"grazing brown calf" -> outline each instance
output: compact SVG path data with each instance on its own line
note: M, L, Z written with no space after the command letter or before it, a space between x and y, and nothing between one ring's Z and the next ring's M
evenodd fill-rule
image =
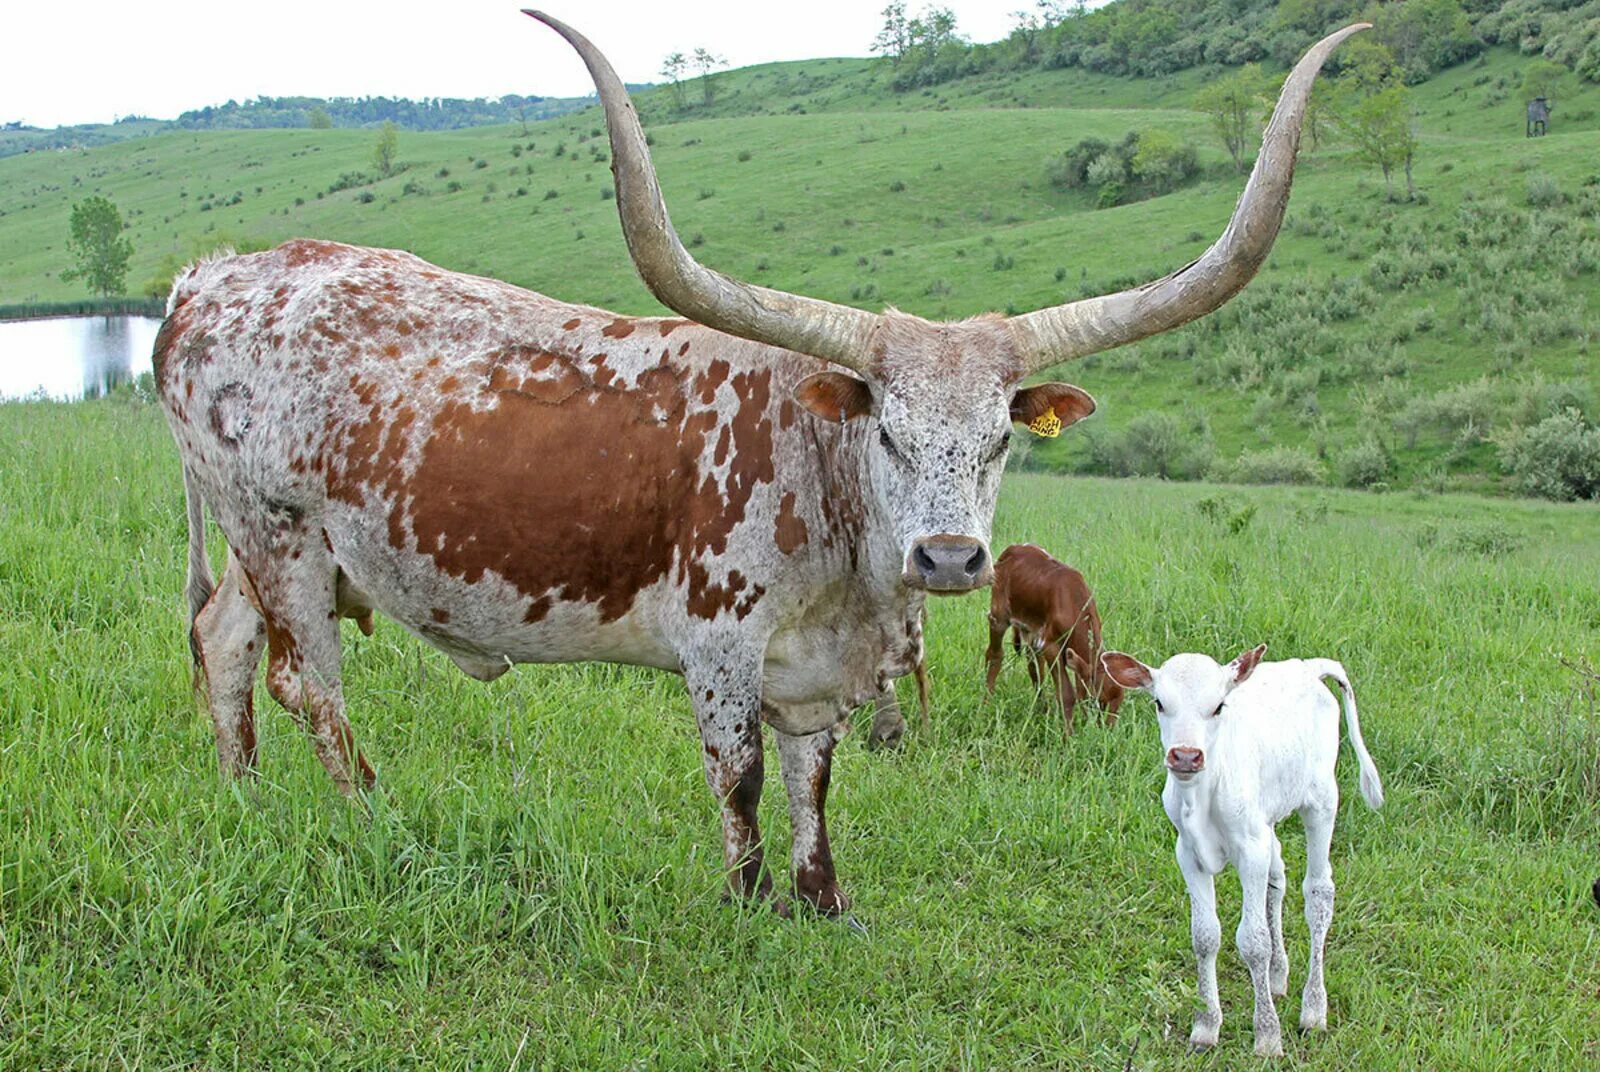
M1014 630L1013 644L1019 652L1026 648L1030 675L1037 688L1046 672L1053 677L1067 733L1072 732L1074 708L1079 697L1093 696L1104 709L1107 726L1114 724L1124 690L1105 673L1099 659L1102 637L1101 622L1094 598L1081 573L1031 544L1015 544L1007 548L996 561L989 621L986 692L991 695L1001 666L1006 630Z

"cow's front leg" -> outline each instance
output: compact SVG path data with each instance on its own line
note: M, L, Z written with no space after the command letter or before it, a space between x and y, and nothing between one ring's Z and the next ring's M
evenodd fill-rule
M709 660L705 666L685 665L684 672L702 738L705 780L721 806L725 868L731 894L745 898L771 898L773 880L764 867L758 816L764 769L760 712L760 658L729 658L721 661ZM787 911L779 902L774 907Z
M849 902L837 883L826 827L825 806L838 727L832 726L816 732L800 735L775 732L783 776L787 791L793 832L792 865L796 895L825 915L839 915L848 908Z

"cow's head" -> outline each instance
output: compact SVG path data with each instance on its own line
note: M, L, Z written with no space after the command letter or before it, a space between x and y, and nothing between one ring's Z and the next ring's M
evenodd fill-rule
M1263 644L1243 653L1223 667L1204 654L1185 653L1173 656L1157 670L1122 652L1103 652L1101 659L1104 670L1121 687L1145 691L1154 698L1167 771L1179 782L1190 782L1203 772L1221 722L1227 717L1226 702L1229 694L1255 671L1267 647Z
M1005 318L985 317L958 323L934 323L890 310L882 314L735 281L694 261L670 224L642 129L623 84L602 54L584 36L545 14L525 12L555 29L577 50L593 77L607 117L619 213L631 255L646 285L664 305L711 328L826 360L847 371L822 371L802 382L796 396L811 412L831 420L869 419L877 425L869 443L872 490L898 530L906 584L931 591L958 592L985 585L993 578L987 544L1013 422L1049 436L1094 411L1093 399L1074 386L1056 383L1023 387L1024 378L1045 368L1179 326L1218 307L1248 283L1272 246L1286 207L1303 116L1316 73L1336 45L1366 23L1340 30L1312 48L1287 79L1243 196L1223 236L1194 263L1142 287Z

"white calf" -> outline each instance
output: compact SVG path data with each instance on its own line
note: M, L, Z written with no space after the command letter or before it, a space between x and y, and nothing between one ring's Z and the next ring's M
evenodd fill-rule
M1361 736L1352 686L1339 662L1321 659L1260 663L1264 644L1221 666L1203 654L1178 654L1155 670L1120 652L1104 652L1102 662L1109 675L1123 687L1144 690L1155 699L1168 774L1162 802L1177 831L1176 856L1190 895L1192 936L1204 1009L1197 1013L1189 1042L1199 1050L1216 1044L1222 1019L1214 967L1221 940L1212 878L1231 861L1239 873L1243 894L1242 918L1236 934L1237 947L1250 972L1255 995L1254 1027L1256 1055L1281 1055L1281 1032L1273 997L1287 993L1288 961L1281 931L1285 868L1274 826L1291 811L1300 814L1306 833L1308 861L1304 883L1305 913L1311 935L1310 962L1302 1000L1301 1029L1326 1029L1327 1001L1323 978L1323 947L1333 913L1334 888L1329 853L1338 800L1335 764L1339 744L1338 707L1320 679L1332 679L1341 689L1349 737L1360 764L1361 794L1374 810L1382 805L1382 783Z

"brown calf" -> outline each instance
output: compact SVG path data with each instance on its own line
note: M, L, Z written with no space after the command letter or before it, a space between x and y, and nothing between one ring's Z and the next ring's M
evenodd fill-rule
M1031 544L1016 544L1007 548L996 561L989 624L986 693L991 695L1001 667L1006 630L1014 629L1013 645L1019 652L1026 646L1030 676L1037 688L1045 671L1053 676L1067 734L1072 731L1074 707L1080 695L1095 697L1105 711L1106 725L1114 724L1124 692L1104 671L1099 660L1102 637L1101 622L1094 597L1080 572Z

